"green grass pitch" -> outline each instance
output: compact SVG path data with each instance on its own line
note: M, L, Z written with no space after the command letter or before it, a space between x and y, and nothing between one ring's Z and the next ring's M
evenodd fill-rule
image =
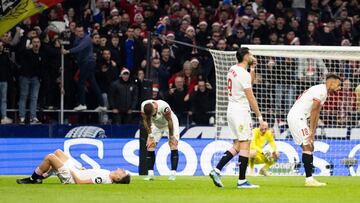
M107 202L132 203L132 202L187 203L199 202L204 203L243 202L241 203L255 202L290 203L299 202L303 203L324 202L328 203L337 202L342 202L351 203L360 202L360 177L317 177L317 179L328 183L328 186L320 188L308 188L303 186L304 181L304 177L251 177L247 178L254 184L258 184L262 187L258 189L236 189L236 177L223 177L223 182L226 188L219 188L215 187L209 177L177 177L177 180L173 182L167 180L167 177L156 177L156 180L148 182L143 180L143 177L132 177L132 181L130 185L64 185L60 184L57 178L50 178L41 185L19 185L14 182L19 177L0 176L0 203L33 202L45 203L49 202L53 203L60 202L69 203L74 202L78 203Z

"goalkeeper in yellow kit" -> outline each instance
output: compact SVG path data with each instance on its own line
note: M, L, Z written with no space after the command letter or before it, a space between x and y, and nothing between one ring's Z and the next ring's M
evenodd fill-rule
M251 171L254 171L254 165L257 164L266 164L260 169L259 174L266 176L270 175L267 170L276 162L279 157L280 153L276 151L276 145L273 136L271 132L268 128L268 124L266 121L259 125L261 126L258 128L253 129L253 136L250 147L250 153L249 166ZM272 149L272 154L270 151L264 150L263 149L267 142L268 142Z

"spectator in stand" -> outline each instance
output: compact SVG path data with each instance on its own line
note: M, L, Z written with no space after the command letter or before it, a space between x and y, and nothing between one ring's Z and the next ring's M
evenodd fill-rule
M221 38L222 37L220 32L214 32L213 31L212 36L209 42L206 46L206 47L211 48L215 48L216 46L216 45Z
M242 44L249 44L249 40L243 28L241 27L240 27L236 30L236 34L233 34L227 38L227 45L228 43L229 47L233 47L234 44L238 45L237 46L237 47L241 47Z
M140 66L141 61L143 60L145 55L143 51L144 51L142 44L138 39L134 38L134 27L129 27L126 33L126 37L122 43L121 48L122 52L122 61L123 59L125 66L130 70L128 71L136 73L135 72L137 71L135 69Z
M199 77L205 77L205 75L203 71L199 60L195 57L193 57L190 61L192 71L193 69L193 74Z
M111 59L115 62L118 67L123 67L123 65L121 59L121 52L122 50L120 48L120 39L118 35L114 34L111 37L111 42L109 46L109 49L111 53Z
M44 54L45 59L43 65L44 65L42 77L40 95L40 104L43 108L50 109L50 110L55 108L55 106L59 107L59 92L60 92L58 83L57 79L60 75L60 70L61 62L60 58L61 56L60 41L54 36L55 38L52 42L47 34L43 34L41 45L41 49Z
M26 105L29 94L30 100L30 124L41 124L36 115L36 111L40 86L40 80L44 62L43 59L45 59L44 54L40 50L41 46L41 42L39 37L33 37L30 44L25 48L26 50L22 52L21 58L19 61L21 66L19 80L20 97L19 100L19 110L20 124L25 124Z
M96 33L93 33L92 36L93 51L95 59L95 60L99 60L97 59L101 58L101 38L100 34Z
M279 42L278 35L275 31L271 31L273 32L270 32L269 39L267 40L269 40L268 44L273 45L278 45Z
M138 91L137 86L131 83L130 78L130 72L127 68L123 68L120 74L120 78L112 83L109 90L109 104L113 114L113 124L132 124L132 112L136 109L138 102Z
M220 39L217 44L216 47L217 50L222 51L227 51L228 50L227 47L226 40L224 39Z
M208 42L209 41L211 37L209 33L208 24L206 21L202 21L198 24L198 28L196 34L196 41L199 46L201 46L205 47Z
M324 24L322 28L319 33L319 44L321 45L332 46L338 44L336 38L336 37L333 30L331 30L330 26L328 24Z
M119 75L119 72L115 62L111 59L111 54L110 50L106 49L102 51L102 57L99 61L97 66L96 77L97 82L98 82L102 97L104 101L105 106L108 110L109 106L108 98L110 86L117 78L116 76ZM100 123L105 124L109 123L109 118L107 113L103 112L99 112L99 119Z
M1 113L1 124L10 124L13 122L12 119L8 118L7 115L7 100L8 82L11 78L11 69L12 65L10 59L9 50L1 40L0 43L0 89L1 109L0 107Z
M107 36L100 36L100 41L99 48L100 48L99 52L101 53L101 50L106 49L108 44L108 40Z
M307 30L305 34L302 37L302 41L301 39L302 44L307 45L317 45L319 38L318 40L319 35L315 24L314 22L308 22L307 26Z
M162 96L159 94L159 85L157 84L153 84L152 87L152 95L151 99L156 100L163 100Z
M323 120L326 126L352 126L356 125L353 118L356 117L354 113L356 106L356 94L351 88L351 84L349 80L344 80L342 85L342 89L338 93L334 94L335 93L329 94L328 98L324 105L324 109Z
M178 65L176 64L174 59L170 57L170 48L166 46L164 46L161 51L161 56L159 69L158 67L157 71L157 75L158 79L159 89L162 94L168 91L168 80L170 79L171 75L177 72L178 70Z
M186 113L189 109L189 97L186 85L185 84L185 80L183 76L179 75L175 77L174 87L171 86L168 92L165 96L165 100L169 103L172 108L172 111L175 113L179 120L179 124L184 126L187 122L187 115Z
M187 99L188 100L194 88L197 83L197 75L195 75L194 71L193 71L191 63L189 61L185 61L183 65L183 70L175 74L170 78L168 82L170 89L173 88L174 83L176 78L180 75L183 79L184 77L185 86L186 84L188 94L186 95Z
M92 19L96 22L101 23L103 21L104 13L103 9L104 10L106 6L106 4L104 0L90 0L90 6L91 10L87 12L93 15Z
M339 111L337 112L337 116L338 126L355 126L354 119L355 115L354 112L356 109L356 93L353 91L351 82L348 80L344 80L343 82L341 91L339 93L340 98L339 107Z
M173 58L176 62L180 61L176 58L176 55L177 57L180 51L181 51L179 46L171 40L174 40L175 38L175 37L174 33L171 32L166 35L166 36L168 40L167 39L165 43L164 46L168 46L170 50L170 54L171 58Z
M289 29L286 23L286 20L284 16L278 16L276 20L276 25L275 30L279 38L285 39L286 37L286 35Z
M192 121L197 125L205 125L205 126L209 125L209 120L211 115L210 112L214 110L214 99L215 93L210 83L206 82L203 80L199 80L197 86L195 86L195 89L190 98L190 108L189 115L192 116Z
M78 63L80 67L79 88L78 92L79 100L79 105L73 109L76 111L80 111L88 109L87 108L85 100L85 82L87 79L90 80L91 85L96 95L99 105L95 110L98 111L106 111L105 103L102 97L101 92L95 78L95 73L96 65L94 56L93 51L93 47L91 39L89 35L85 35L84 27L79 25L76 29L76 34L77 38L74 43L74 47L69 50L62 50L63 54L75 54Z
M186 29L185 34L182 40L182 41L189 44L196 45L195 37L196 37L195 29L191 26L190 26ZM182 46L182 58L179 60L182 61L189 60L193 55L197 54L197 49L193 47L186 46Z
M323 60L322 59L304 58L300 58L298 64L297 74L301 84L300 85L302 90L308 89L307 88L320 83L325 77L328 72L328 70Z
M296 35L295 31L291 30L287 33L286 38L285 44L288 45L300 45L300 40Z
M252 24L252 30L251 37L252 39L255 35L256 36L260 37L261 41L266 41L267 38L269 33L267 28L262 22L260 19L261 18L254 18ZM239 32L239 28L237 31L237 36L244 37L245 37L244 33ZM249 41L246 41L239 44L244 44L248 42Z
M134 80L136 87L137 85L138 93L138 103L136 109L139 110L140 110L140 106L142 102L146 100L151 99L152 95L152 81L148 79L145 79L145 73L143 69L139 69L137 75L136 79Z

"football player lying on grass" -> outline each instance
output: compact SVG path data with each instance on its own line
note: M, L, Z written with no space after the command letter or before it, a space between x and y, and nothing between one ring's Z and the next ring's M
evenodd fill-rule
M119 169L112 171L107 170L103 169L78 169L64 152L59 149L54 152L55 153L48 154L30 177L16 180L17 184L41 184L43 179L47 178L53 171L58 177L63 184L130 184L130 174L123 169Z

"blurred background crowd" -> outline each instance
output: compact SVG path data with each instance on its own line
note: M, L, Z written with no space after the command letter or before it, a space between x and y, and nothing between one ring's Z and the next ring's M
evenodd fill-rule
M134 124L138 122L140 103L147 99L162 99L168 102L179 119L181 125L208 125L213 123L215 104L215 74L213 60L209 53L198 47L203 47L225 51L238 49L242 44L296 45L360 46L360 5L357 0L226 0L222 1L207 0L68 0L26 20L0 38L0 83L2 124L17 123L28 123L33 124L58 122L58 115L56 111L60 106L61 41L69 41L66 50L64 72L65 109L85 110L92 109L100 112L66 113L66 123ZM254 86L263 112L267 112L269 118L283 120L287 111L303 88L320 82L328 72L337 72L344 80L342 93L331 96L325 107L323 118L326 125L356 125L356 119L345 120L349 117L356 118L352 113L360 110L360 66L359 61L334 62L318 59L269 58L263 58L257 70L257 76ZM79 38L83 39L88 36L91 46L91 56L81 56L74 54L74 47L79 46ZM94 60L95 68L86 68L88 60ZM174 41L181 41L195 46L186 46ZM7 112L7 108L17 110ZM98 108L106 107L107 111Z

